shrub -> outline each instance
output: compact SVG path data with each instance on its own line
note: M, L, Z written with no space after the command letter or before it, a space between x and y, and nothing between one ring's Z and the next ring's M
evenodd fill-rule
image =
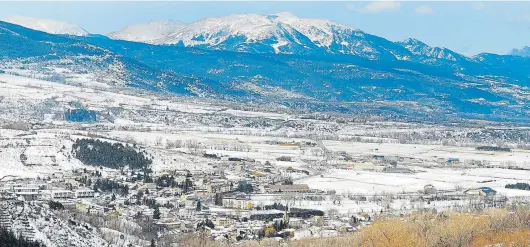
M50 209L55 210L63 210L64 208L63 204L62 204L59 202L53 201L49 201L48 204L50 208Z

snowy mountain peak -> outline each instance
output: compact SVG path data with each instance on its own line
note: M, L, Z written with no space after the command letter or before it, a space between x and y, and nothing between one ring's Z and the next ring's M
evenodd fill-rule
M9 17L2 20L3 21L22 26L28 28L49 33L54 34L70 35L79 36L87 36L89 33L85 30L77 25L59 21L54 20L40 19L28 17L18 16L12 16L14 17Z
M404 45L415 45L428 46L425 43L417 39L413 38L408 38L401 42L398 42Z

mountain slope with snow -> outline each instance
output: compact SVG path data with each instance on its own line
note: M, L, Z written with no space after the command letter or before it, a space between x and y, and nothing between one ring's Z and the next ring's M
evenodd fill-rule
M71 35L78 36L87 36L89 33L78 25L68 23L54 20L40 19L28 17L18 16L12 16L14 17L9 17L2 20L3 21L22 26L28 28L53 34Z
M396 42L411 52L416 56L421 56L424 60L433 59L440 59L447 60L455 62L456 61L468 60L468 58L462 55L450 50L446 48L434 47L429 46L421 41L416 39L408 39L401 42Z

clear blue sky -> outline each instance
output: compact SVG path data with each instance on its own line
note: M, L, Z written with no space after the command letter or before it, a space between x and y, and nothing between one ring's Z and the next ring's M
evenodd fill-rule
M0 18L17 15L59 20L77 24L93 33L107 33L121 28L127 25L150 20L171 19L190 22L209 17L240 13L258 13L267 14L281 12L290 12L301 17L324 18L355 27L393 41L398 41L410 37L419 39L430 45L446 47L467 55L473 55L483 52L505 54L512 49L530 45L530 2L385 2L381 3L367 2L0 2Z

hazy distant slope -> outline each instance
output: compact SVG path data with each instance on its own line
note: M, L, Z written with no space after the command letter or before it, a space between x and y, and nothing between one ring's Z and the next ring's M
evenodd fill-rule
M528 46L526 46L521 49L514 49L509 53L512 55L522 56L526 57L530 57L530 47Z
M130 25L118 31L107 34L108 37L115 39L134 41L150 43L154 42L155 40L162 39L166 37L179 28L182 24L181 22L169 20L163 21L151 21L143 23L138 24Z
M12 16L14 17L9 17L2 20L3 21L22 26L32 29L49 33L54 34L61 34L79 36L85 36L89 34L86 30L77 25L59 21L54 20L40 19L30 17L16 16Z

